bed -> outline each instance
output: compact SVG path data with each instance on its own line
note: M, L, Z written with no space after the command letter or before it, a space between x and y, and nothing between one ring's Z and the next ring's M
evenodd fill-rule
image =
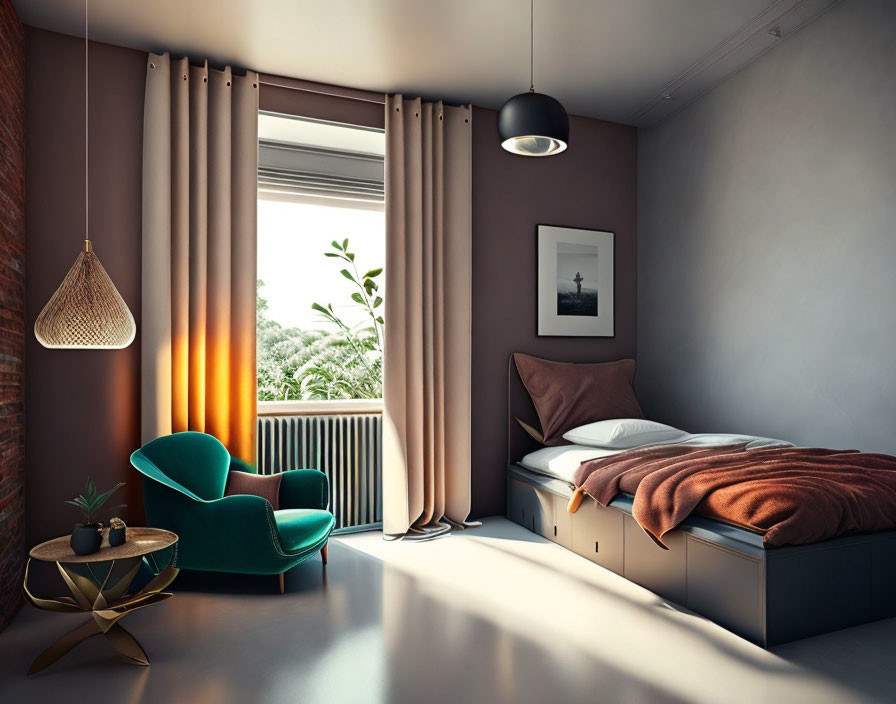
M587 495L573 514L567 508L575 493L574 474L581 463L615 451L577 445L538 448L516 422L514 410L528 402L514 390L512 377L509 382L508 457L507 482L507 516L514 522L674 602L712 620L752 642L767 647L896 615L896 531L890 530L847 535L805 545L767 546L761 533L693 513L662 538L667 550L661 549L633 517L633 496L620 492L603 507ZM741 442L757 448L790 446L785 441L747 436L703 434L676 441L710 446Z

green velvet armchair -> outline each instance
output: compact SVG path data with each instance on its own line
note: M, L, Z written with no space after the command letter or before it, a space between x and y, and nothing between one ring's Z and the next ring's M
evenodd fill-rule
M182 432L161 437L146 444L131 455L131 463L141 473L147 525L174 531L179 537L172 563L179 568L208 571L279 575L282 593L284 572L319 552L326 565L328 538L336 522L328 509L328 481L323 473L310 468L282 472L279 493L279 511L266 499L250 494L224 495L229 471L253 471L238 459L231 457L225 447L213 436L197 432Z

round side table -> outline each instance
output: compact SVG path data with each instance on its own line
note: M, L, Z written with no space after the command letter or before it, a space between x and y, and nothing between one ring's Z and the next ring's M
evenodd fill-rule
M178 569L170 564L136 593L127 593L141 566L144 556L175 545L178 539L174 533L159 529L139 527L127 527L127 542L120 546L104 548L90 555L76 555L69 546L69 535L39 544L30 551L23 584L25 598L34 608L61 613L85 612L91 614L91 619L62 637L36 657L28 671L29 676L46 668L84 640L101 633L123 659L132 664L145 666L150 664L145 652L135 638L117 622L128 613L171 597L171 593L163 591L178 574ZM50 599L36 597L27 589L31 559L55 563L71 595Z

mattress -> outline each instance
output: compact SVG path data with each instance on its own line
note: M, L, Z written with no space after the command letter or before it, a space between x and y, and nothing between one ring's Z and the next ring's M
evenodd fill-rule
M765 549L762 541L761 534L747 526L741 526L733 523L705 517L695 513L683 522L678 528L715 542L737 541L738 544L745 543L754 547ZM520 481L533 487L567 499L572 497L575 487L568 482L554 478L540 472L524 468L519 462L508 467L508 474L510 478ZM632 514L633 496L626 494L619 494L609 505L630 515Z
M636 448L615 449L573 445L542 448L523 457L519 464L529 470L566 483L573 487L575 473L582 462L605 457L629 451ZM792 443L775 439L749 435L729 434L689 434L673 441L661 443L651 443L651 445L683 445L701 447L709 447L740 443L747 443L747 449L755 449L771 447L791 447Z

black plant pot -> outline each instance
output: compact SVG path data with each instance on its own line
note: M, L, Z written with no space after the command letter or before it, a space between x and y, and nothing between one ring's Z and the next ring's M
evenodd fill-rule
M123 545L126 541L126 527L116 529L112 528L109 529L109 545L112 547Z
M99 524L94 523L90 524L77 524L74 528L70 541L70 545L75 554L80 555L88 555L97 552L100 548L102 537Z

